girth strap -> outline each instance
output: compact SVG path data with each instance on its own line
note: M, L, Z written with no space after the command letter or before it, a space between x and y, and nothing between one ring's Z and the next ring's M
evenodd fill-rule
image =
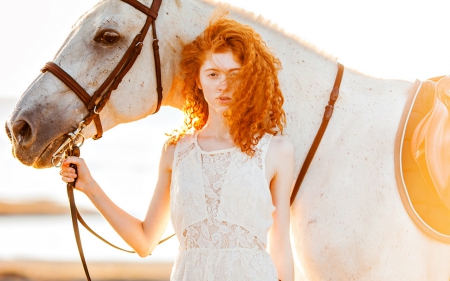
M323 119L320 127L312 144L303 164L293 189L290 200L290 205L292 205L294 201L306 174L315 154L325 132L329 122L332 116L334 105L339 95L339 91L342 78L344 70L344 66L338 62L338 70L333 88L329 98L328 104L325 108Z

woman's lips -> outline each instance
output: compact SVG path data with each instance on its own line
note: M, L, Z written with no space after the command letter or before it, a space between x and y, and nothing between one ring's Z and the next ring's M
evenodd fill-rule
M226 103L232 102L230 101L233 100L229 97L223 96L221 96L217 98L218 103L223 103L221 104Z

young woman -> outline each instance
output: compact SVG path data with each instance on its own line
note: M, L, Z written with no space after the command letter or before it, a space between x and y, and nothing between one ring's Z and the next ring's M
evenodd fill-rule
M222 18L212 22L202 34L183 48L181 66L183 83L182 92L185 102L183 110L185 115L184 126L179 130L173 132L162 151L157 184L145 220L141 221L127 214L111 201L92 177L84 161L80 158L70 157L62 164L61 173L63 181L70 182L77 178L76 189L84 192L117 232L140 256L145 257L155 248L167 225L170 216L180 244L180 252L172 269L171 280L293 280L293 261L290 240L289 214L290 210L289 199L292 185L294 164L293 146L282 134L285 123L285 115L282 108L283 97L279 88L277 76L280 64L254 30L235 21ZM72 163L78 165L78 175L68 166Z

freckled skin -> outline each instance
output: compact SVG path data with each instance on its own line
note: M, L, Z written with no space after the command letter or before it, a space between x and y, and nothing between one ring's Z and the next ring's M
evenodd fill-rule
M227 109L227 105L232 99L232 92L225 92L228 86L227 77L234 74L235 72L239 71L241 64L235 60L231 51L226 53L217 53L211 54L210 58L207 59L200 69L199 80L199 87L202 91L206 101L208 102L210 112L215 112L221 115Z

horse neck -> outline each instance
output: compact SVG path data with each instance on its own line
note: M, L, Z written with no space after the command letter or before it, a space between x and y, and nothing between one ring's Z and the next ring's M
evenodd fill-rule
M258 32L271 50L281 61L282 67L278 76L280 84L285 100L283 107L288 117L286 132L292 139L301 140L304 144L304 138L301 134L309 134L314 135L318 126L308 126L311 124L319 124L322 118L324 107L327 103L336 77L337 69L336 59L318 50L314 47L296 36L289 34L269 21L244 10L228 7L230 10L230 16L238 21L251 26ZM308 131L298 130L302 127Z
M183 44L191 41L204 30L213 15L217 15L224 11L229 11L227 17L249 25L256 30L282 63L282 69L278 75L281 89L285 98L284 107L287 118L285 134L295 146L296 173L298 173L320 126L337 74L337 64L336 59L323 53L301 40L287 34L275 26L251 14L227 5L221 5L217 8L208 2L197 0L185 0L181 7L167 6L168 15L161 13L161 26L166 25L164 32L165 42L171 49L165 48L166 53L162 56L169 63L164 63L165 71L172 74L165 77L174 77L179 60L179 55ZM366 140L356 142L364 151L367 135L372 143L373 153L377 155L385 154L388 148L392 148L399 119L411 83L397 80L376 79L346 68L344 72L340 93L333 116L316 158L329 158L325 154L340 151L342 159L346 159L348 147L341 144L344 143L356 144L349 139ZM165 104L180 108L182 101L180 94L180 84L176 78L165 83L173 82L171 90L165 96ZM376 127L375 131L384 133L372 134L370 129ZM372 125L382 119L381 125ZM379 143L387 144L384 146L376 145ZM388 143L384 138L389 135Z
M181 3L174 1L164 1L157 24L162 35L160 40L162 48L161 56L163 68L163 75L165 89L171 89L165 92L163 104L175 107L181 108L183 102L180 94L181 82L177 79L166 79L169 77L173 78L178 69L179 55L184 44L191 41L204 30L211 19L225 15L240 22L251 26L260 34L269 47L281 61L283 68L279 74L280 83L286 99L286 109L298 108L298 103L308 103L312 97L301 93L310 92L309 88L314 87L314 96L325 101L333 82L337 67L335 59L320 53L306 43L295 37L287 34L282 30L269 22L251 13L227 4L200 0L188 0Z
M215 7L209 3L203 1L193 0L187 0L183 1L163 1L156 24L158 32L160 49L161 66L163 89L163 96L162 105L170 106L181 109L184 102L181 96L181 80L176 76L179 72L179 64L181 57L181 52L184 45L193 40L206 28Z

